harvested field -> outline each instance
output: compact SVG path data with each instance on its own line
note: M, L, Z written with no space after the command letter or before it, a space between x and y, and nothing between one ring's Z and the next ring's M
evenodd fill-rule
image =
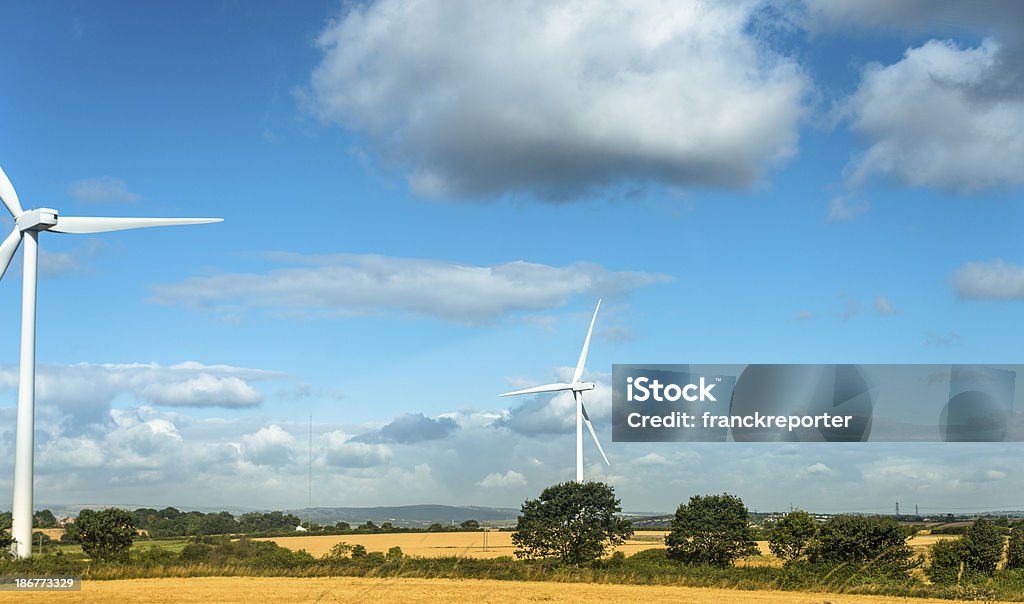
M704 588L475 580L422 579L312 578L209 577L182 579L148 579L86 582L80 592L0 593L0 602L114 603L131 602L169 603L173 602L213 604L244 601L344 603L366 602L445 603L563 602L569 603L610 602L637 602L754 604L949 604L944 600L799 592L747 591Z
M394 545L400 547L405 554L425 557L460 556L479 558L489 558L514 555L515 548L511 540L511 532L441 532L437 533L400 533L283 537L259 539L273 541L283 547L294 550L304 549L309 553L318 557L328 552L335 543L344 542L352 545L361 544L369 551L385 552ZM618 549L628 555L647 549L664 546L664 531L638 531L632 539ZM484 544L485 534L487 542L485 550Z

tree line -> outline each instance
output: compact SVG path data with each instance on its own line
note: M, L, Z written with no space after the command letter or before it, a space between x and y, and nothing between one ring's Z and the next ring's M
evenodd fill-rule
M788 580L826 578L833 581L868 580L880 584L913 583L912 570L921 566L932 584L963 586L984 584L1000 572L1013 581L1024 580L1024 524L1009 528L1007 523L978 518L959 537L940 540L930 546L929 563L908 544L916 529L887 516L837 515L819 524L807 511L795 510L774 523L767 535L770 552L783 561ZM610 485L594 482L569 482L548 487L538 498L524 502L513 537L517 557L525 559L557 558L565 565L591 564L604 557L608 550L622 544L634 534L630 521L622 517L620 503ZM662 553L644 554L686 566L727 569L744 557L761 555L748 509L739 497L727 493L695 496L678 506L664 541L666 546Z

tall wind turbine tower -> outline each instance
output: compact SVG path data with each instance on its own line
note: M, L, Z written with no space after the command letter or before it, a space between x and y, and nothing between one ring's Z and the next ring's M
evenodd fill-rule
M576 405L576 482L582 482L584 465L583 456L583 424L587 427L600 453L606 464L611 465L600 443L584 406L582 392L595 389L594 383L581 382L592 333L601 302L599 299L594 312L571 383L555 383L524 389L502 394L499 396L511 396L540 393L564 391L572 391Z
M23 303L15 453L15 469L12 512L12 536L16 541L11 550L18 559L31 557L33 510L33 484L36 304L38 265L38 235L44 231L75 234L96 233L150 227L197 224L218 222L222 219L202 218L125 218L60 216L56 209L44 208L23 210L15 190L6 174L0 168L0 200L15 220L14 229L0 245L0 279L4 275L19 245L24 241Z

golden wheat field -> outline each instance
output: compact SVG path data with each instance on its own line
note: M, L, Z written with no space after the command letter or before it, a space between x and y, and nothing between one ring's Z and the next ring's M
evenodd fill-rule
M511 542L511 532L440 532L436 533L401 533L284 537L257 539L275 541L278 545L294 550L304 549L309 553L318 557L328 552L336 543L343 542L353 545L361 544L369 551L386 552L390 547L399 546L405 554L425 557L458 556L481 558L489 558L514 555L515 548ZM645 549L664 546L664 531L637 531L633 538L617 549L629 555Z
M150 579L86 582L80 592L0 593L0 602L113 603L136 602L162 603L295 602L341 603L392 602L435 604L444 603L556 602L560 603L627 602L757 604L947 604L948 600L923 599L802 592L748 591L706 588L480 580L425 579L319 578L208 577L183 579Z

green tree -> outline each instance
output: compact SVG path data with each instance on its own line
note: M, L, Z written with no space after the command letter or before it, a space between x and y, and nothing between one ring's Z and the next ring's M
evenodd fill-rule
M351 530L351 526L348 522L340 521L335 524L335 528L341 531L347 531Z
M1024 526L1019 525L1011 530L1007 552L1007 556L1005 568L1008 570L1012 570L1024 568Z
M353 546L344 542L338 542L332 546L328 553L323 556L324 559L331 560L337 560L350 557L353 551Z
M863 564L870 563L879 568L905 573L922 562L907 543L911 533L891 517L870 517L855 515L839 515L831 518L820 526L817 538L808 553L810 561L828 564L842 564L846 563Z
M943 539L932 544L929 549L930 564L925 568L925 574L932 583L948 585L957 583L961 581L965 570L970 571L965 568L964 562L967 557L967 546L964 538L956 538L952 539Z
M993 575L1003 555L1004 545L1003 532L991 521L985 518L979 518L968 528L963 537L967 547L967 554L966 563L972 570L989 576Z
M0 512L0 530L11 529L12 525L12 512Z
M480 523L475 520L466 520L460 524L461 528L466 529L475 530L480 528Z
M668 557L689 564L707 564L723 567L730 566L737 558L758 553L753 531L749 523L749 512L739 497L725 493L720 495L692 496L688 502L679 506L670 525L671 530L665 539L668 550Z
M55 528L59 526L56 518L50 509L46 509L35 512L33 519L33 526L36 528Z
M87 556L100 560L122 560L126 559L136 532L131 515L126 511L114 508L108 508L98 511L86 509L81 511L73 524L68 525L67 530L80 545Z
M399 562L404 558L404 554L401 548L396 546L390 548L386 554L386 561L391 562Z
M365 558L368 554L366 548L362 544L357 544L352 546L351 551L351 558L356 559L361 558Z
M0 560L6 559L10 554L10 549L14 542L14 538L2 529L0 529Z
M512 537L516 556L522 558L558 557L563 563L579 565L602 557L607 549L621 544L633 534L632 526L629 520L618 516L621 511L620 502L615 496L612 486L599 482L565 482L545 488L538 498L524 501Z
M811 515L801 509L791 512L775 523L770 532L769 541L770 551L779 558L789 562L798 560L806 555L808 550L817 534L817 524Z

